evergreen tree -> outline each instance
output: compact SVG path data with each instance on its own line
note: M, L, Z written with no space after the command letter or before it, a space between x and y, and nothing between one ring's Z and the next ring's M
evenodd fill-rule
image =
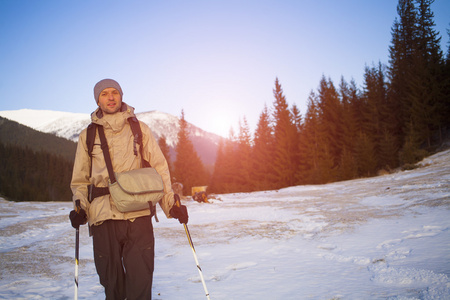
M390 57L389 64L390 95L389 96L395 110L394 112L398 117L398 121L395 125L396 129L395 134L402 138L400 143L403 143L403 139L405 131L405 125L409 119L409 112L410 102L408 96L408 83L413 72L412 68L413 64L413 57L416 46L416 40L417 32L416 28L417 18L416 9L413 0L400 0L397 6L398 20L396 17L392 30L392 44L389 48Z
M211 187L207 189L211 192L220 193L225 193L236 192L238 189L237 178L238 170L240 166L236 156L237 150L237 141L236 141L233 129L231 127L228 139L222 140L220 141L218 149L217 156L211 181Z
M358 122L355 106L359 99L358 95L358 91L353 80L350 86L342 76L339 89L342 106L342 148L338 171L338 180L347 180L357 176L357 168L355 152L356 152L356 144L355 144L358 131Z
M386 129L384 129L381 139L379 141L379 152L377 156L379 163L379 167L387 170L391 170L399 165L398 159L398 155L399 149L397 145L397 141L394 135Z
M417 139L416 140L414 135L407 135L405 139L404 145L400 151L400 162L402 166L402 167L407 168L412 165L424 158L427 154L425 150L421 150L419 146L419 142Z
M450 128L450 118L447 117L450 116L450 43L449 41L448 46L447 53L443 67L442 94L442 99L439 105L440 106L439 110L441 114L442 118L442 124L440 125L439 136L440 140L443 141L443 136ZM450 40L450 30L447 30L447 33Z
M232 127L229 133L229 137L225 144L224 152L226 157L225 170L225 188L224 192L234 192L238 190L237 175L239 173L240 163L237 156L237 147L238 141L233 129Z
M220 139L218 146L216 158L213 173L211 177L211 181L208 188L208 191L214 193L224 193L224 187L226 167L226 163L227 159L224 152L224 139Z
M364 123L363 132L373 141L375 150L378 169L383 167L393 168L397 166L398 146L398 137L394 135L395 129L392 124L395 123L395 117L391 106L388 100L387 83L385 79L383 64L379 63L377 67L365 68L364 80L363 103L363 109Z
M402 147L408 148L400 151L400 155L412 152L422 153L421 148L425 147L429 149L433 142L433 134L445 128L449 121L446 113L446 96L445 91L446 79L443 66L442 52L439 46L440 38L434 28L433 14L430 7L434 0L400 0L397 9L399 20L396 19L392 32L392 44L390 48L390 59L389 76L391 85L390 92L390 99L397 104L397 112L401 117L400 122L401 132L400 136ZM421 157L421 155L409 155L409 157ZM410 158L401 158L402 161L408 161Z
M339 164L342 148L342 135L343 131L342 118L343 113L338 93L330 79L326 80L323 76L319 85L317 100L317 108L320 134L322 138L319 145L321 155L326 155L321 159L326 160L332 159L330 160L334 163L328 164L324 164L321 168L323 172L327 172L331 178L337 178L336 168ZM330 170L323 170L324 166L330 166Z
M301 154L303 158L303 163L300 165L298 175L302 183L311 184L319 183L319 149L321 141L319 126L318 108L316 104L317 100L317 96L312 91L308 99L307 110L305 115L305 119L301 136L302 143L299 145Z
M242 121L243 122L239 121L239 132L237 144L236 155L236 160L239 164L236 174L237 192L248 192L253 190L252 186L251 175L251 154L252 144L250 130L245 116Z
M409 90L409 97L411 101L410 113L411 117L411 125L407 134L412 135L422 143L425 142L428 149L430 149L432 142L432 135L448 117L440 113L443 95L443 80L442 76L443 62L443 55L439 45L440 39L434 28L433 14L430 7L434 0L417 0L417 26L416 47L413 58L413 72L408 86Z
M176 154L177 152L176 160L174 164L174 175L177 179L177 181L183 184L183 195L190 195L192 186L206 186L208 182L207 175L202 162L197 154L191 141L189 138L189 133L188 124L184 117L184 111L182 110L179 122L178 142L176 146Z
M158 143L161 150L164 156L165 157L169 167L169 170L170 174L173 174L173 165L170 153L170 149L167 143L166 139L164 135L163 135L158 139Z
M251 160L252 164L252 170L251 175L254 190L267 190L275 188L275 178L273 162L274 152L274 140L270 114L266 105L260 115L254 136L254 144L252 150L252 156Z
M302 180L301 176L299 173L300 166L303 159L301 153L301 136L303 128L303 122L301 113L299 109L295 103L291 108L291 113L293 120L293 137L292 135L294 152L293 157L293 164L295 168L295 178L294 185L301 184Z
M377 163L374 143L369 136L364 133L361 133L358 138L357 144L358 168L358 172L360 176L370 176L375 175L377 167Z
M358 173L357 159L355 156L355 151L352 149L350 149L346 146L344 146L341 154L339 166L338 171L338 175L337 179L340 180L349 180L357 177Z
M329 149L329 145L326 143L322 143L322 145L319 149L318 157L319 157L318 163L318 167L315 172L314 177L319 184L324 184L336 181L338 179L337 172L338 167L335 162L335 156L334 158Z
M279 188L287 186L292 186L296 181L295 177L296 169L295 163L296 149L296 145L294 143L294 137L296 133L295 127L289 107L278 79L276 77L275 84L275 88L273 91L275 99L274 102L274 136L275 140L274 157L274 169L278 179L277 187Z

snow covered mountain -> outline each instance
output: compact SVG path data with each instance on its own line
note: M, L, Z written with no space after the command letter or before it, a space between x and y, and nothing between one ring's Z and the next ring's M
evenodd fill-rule
M0 116L17 122L42 132L49 133L77 142L78 138L80 132L90 124L90 114L75 113L45 110L19 109L21 110L0 111ZM179 129L179 118L169 114L157 111L150 111L148 112L136 113L137 118L147 124L151 129L156 139L162 136L164 136L168 145L173 150L177 142L177 136ZM215 134L207 132L189 123L188 123L191 139L197 152L205 164L210 165L214 164L219 141L221 137Z

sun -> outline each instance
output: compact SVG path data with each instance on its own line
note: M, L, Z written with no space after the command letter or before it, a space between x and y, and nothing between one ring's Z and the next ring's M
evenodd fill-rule
M236 116L232 114L226 114L222 113L222 114L215 116L211 119L211 131L223 137L228 138L232 129L235 131L237 129L235 129L237 125Z
M206 106L202 107L200 114L200 120L195 120L199 125L199 127L206 131L219 135L225 138L229 138L231 128L235 133L238 127L239 119L239 115L230 107L232 106L219 102L214 103L210 103Z

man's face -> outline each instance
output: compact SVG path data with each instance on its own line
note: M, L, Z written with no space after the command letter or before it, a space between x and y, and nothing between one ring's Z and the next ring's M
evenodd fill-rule
M119 111L121 107L122 101L121 96L118 90L114 88L106 88L100 93L99 98L98 105L104 113L109 114L113 114Z

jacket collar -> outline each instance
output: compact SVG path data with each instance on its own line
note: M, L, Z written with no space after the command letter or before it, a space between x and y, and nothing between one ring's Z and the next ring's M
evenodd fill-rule
M134 108L130 106L123 102L120 111L114 114L104 114L102 110L98 107L91 115L91 120L92 122L102 126L106 129L111 129L115 132L121 131L126 123L128 118L135 117Z

